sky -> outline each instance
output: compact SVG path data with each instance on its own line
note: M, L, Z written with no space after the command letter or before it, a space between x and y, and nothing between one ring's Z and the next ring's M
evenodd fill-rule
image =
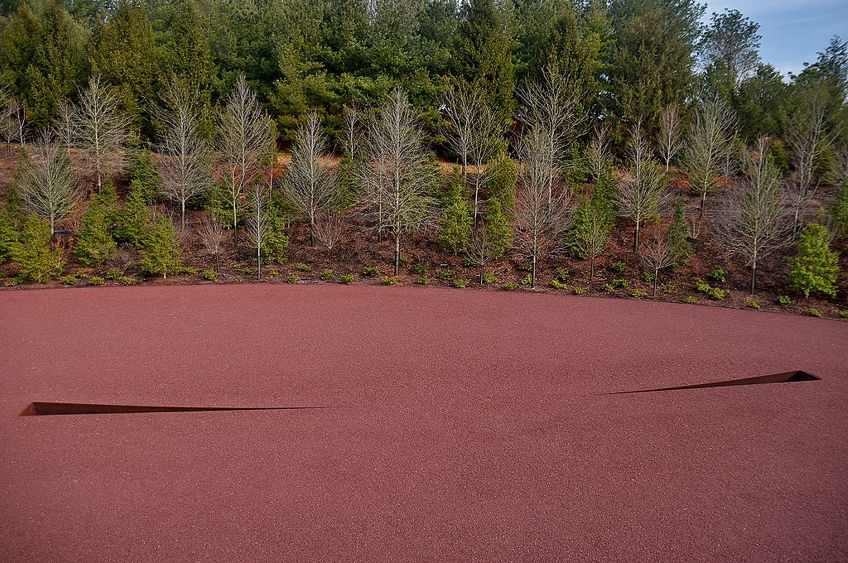
M715 1L707 0L707 8L704 21L709 21L712 12L722 12L725 8L738 10L752 20L760 24L760 33L762 37L760 55L764 62L772 65L784 74L791 72L796 73L803 69L803 62L815 62L817 53L825 49L832 36L839 35L843 41L848 40L848 1L844 0L721 0Z

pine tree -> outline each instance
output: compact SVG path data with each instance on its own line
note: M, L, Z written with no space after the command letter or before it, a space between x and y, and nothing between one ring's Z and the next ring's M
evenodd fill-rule
M88 265L99 265L109 260L114 259L117 254L117 244L113 236L113 231L117 223L118 212L116 195L113 187L108 183L100 193L91 197L88 208L82 218L82 229L77 239L74 249L74 255L81 264Z
M175 274L181 267L181 248L174 226L169 218L159 214L149 222L144 244L140 251L142 270L151 275L162 275L166 280L168 273Z
M672 255L675 266L685 266L693 252L692 247L688 240L688 227L685 215L685 207L682 200L678 200L675 205L673 220L669 228L668 235L668 239L669 249Z
M458 37L455 52L456 68L456 77L482 92L488 105L497 109L503 122L510 123L515 106L514 92L515 72L512 57L512 40L500 8L494 0L472 0L464 7L464 18L458 29Z
M129 243L138 248L143 245L147 227L149 223L151 210L146 201L146 189L141 181L134 179L130 185L130 190L124 208L120 214L115 233L118 240Z
M267 262L281 264L285 262L287 258L287 251L289 243L289 239L285 233L286 221L278 200L272 197L267 209L266 218L266 229L261 250L261 253Z
M831 228L836 236L842 238L848 237L848 179L843 184L838 193L835 201L829 211Z
M465 184L461 173L455 172L451 178L444 209L442 214L440 243L447 249L456 254L467 249L470 239L473 223L472 206L467 196Z
M19 242L13 245L11 255L12 260L20 266L19 277L25 281L44 283L62 274L63 266L61 250L52 246L50 229L48 224L33 213L27 219L23 226Z
M10 259L14 246L19 240L20 234L11 214L5 206L0 209L0 263L3 263Z
M596 258L601 255L607 243L614 222L610 221L609 211L602 198L590 197L583 200L575 213L573 225L568 237L568 245L578 258L590 261L589 283L594 279L594 266Z
M502 151L491 161L486 165L489 172L489 180L486 186L487 199L491 202L493 200L498 200L501 205L501 211L508 216L514 208L515 204L516 190L516 186L518 178L518 167L508 156L505 151Z
M503 256L513 244L513 231L511 227L509 217L500 199L492 199L488 201L485 221L485 227L487 242L491 250L491 259L497 259Z
M152 204L157 201L158 197L162 190L161 183L161 178L152 162L152 153L149 149L138 147L134 147L130 152L127 167L127 174L130 179L131 185L136 184L143 197L144 203L148 204Z
M796 256L789 259L790 271L790 287L807 297L815 291L831 297L836 297L839 267L838 262L838 254L830 249L829 236L826 228L820 224L810 223L803 231L796 250Z

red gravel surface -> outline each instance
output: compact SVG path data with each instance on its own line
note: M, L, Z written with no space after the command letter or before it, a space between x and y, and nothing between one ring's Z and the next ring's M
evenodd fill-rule
M682 305L542 295L409 288L245 285L237 286L102 288L0 293L0 559L7 561L60 560L476 560L848 560L848 325L836 321ZM47 416L17 416L32 401L179 406L320 406L324 409ZM686 385L802 369L823 378L819 381L616 395L610 392Z

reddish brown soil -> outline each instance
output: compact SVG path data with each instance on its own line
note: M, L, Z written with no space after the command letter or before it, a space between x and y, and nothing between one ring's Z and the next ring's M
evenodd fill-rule
M0 293L0 557L4 560L425 560L488 559L837 561L848 559L848 484L847 325L827 320L671 304L530 294L377 287L243 285L239 286L110 288ZM32 401L175 406L324 406L316 410L36 416L17 416ZM798 370L822 377L820 381L617 395L610 392L679 386Z

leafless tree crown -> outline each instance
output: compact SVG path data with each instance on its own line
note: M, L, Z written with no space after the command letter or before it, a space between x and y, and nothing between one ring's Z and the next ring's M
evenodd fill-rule
M694 122L686 139L683 157L683 163L693 192L701 197L700 215L704 215L707 195L716 189L730 149L735 121L731 110L718 100L702 102L696 113Z
M657 136L657 143L659 150L659 154L665 165L666 172L668 172L672 161L680 151L683 145L682 125L680 113L678 106L671 104L663 111L660 121L660 127Z
M638 123L631 131L632 137L630 151L630 170L628 175L620 179L618 183L618 208L621 215L629 218L635 223L634 244L633 251L638 253L641 227L645 221L658 216L667 199L665 176L661 168L654 159L647 140L641 127Z
M803 213L818 189L821 180L817 173L817 166L830 140L825 121L826 115L824 104L818 95L805 96L801 104L792 114L784 135L793 171L787 182L787 186L793 212L793 222L795 233L799 231Z
M753 149L749 149L746 154L746 174L743 184L727 192L715 222L715 229L719 239L730 254L741 257L751 269L751 293L756 290L756 274L759 265L764 258L790 241L792 232L792 220L781 189L781 180L779 172L767 154L768 145L766 139L760 138Z
M221 162L221 174L226 183L233 217L233 228L236 233L239 203L249 187L257 181L263 166L272 165L276 147L271 119L261 108L254 91L248 87L243 74L237 80L226 99L223 112L219 120L217 141Z
M429 193L436 178L436 172L429 162L420 125L403 91L397 88L390 93L388 98L369 124L367 141L368 163L363 172L367 203L375 217L378 231L390 230L395 240L395 273L399 268L401 239L405 234L419 230L432 222L434 202Z
M207 190L211 182L211 149L199 131L200 109L196 92L175 81L168 87L163 95L164 107L157 112L162 125L162 133L158 149L159 155L158 164L164 196L180 205L180 226L185 227L185 211L187 202Z
M337 198L337 193L335 179L322 161L326 154L327 139L319 118L315 112L310 112L298 131L292 151L292 159L287 169L283 187L288 198L307 220L310 231L310 243L314 245L316 221L321 213L331 208Z
M102 81L98 75L90 79L86 88L80 90L79 101L74 113L73 124L73 135L76 140L76 144L82 151L86 169L94 174L98 191L102 189L102 182L123 170L125 159L125 148L129 119L119 110L119 99L114 89Z
M530 128L522 139L519 148L519 154L521 161L520 181L521 187L517 195L515 213L516 246L523 254L531 259L531 285L535 287L538 260L559 244L562 234L570 225L572 217L570 211L570 192L567 186L559 182L551 155L553 148L550 142L550 135L544 126Z
M71 169L66 150L45 133L34 143L28 146L26 158L22 161L21 195L29 208L49 223L52 236L55 233L57 221L66 216L79 199L79 190Z

